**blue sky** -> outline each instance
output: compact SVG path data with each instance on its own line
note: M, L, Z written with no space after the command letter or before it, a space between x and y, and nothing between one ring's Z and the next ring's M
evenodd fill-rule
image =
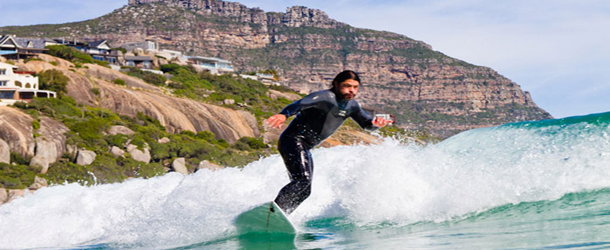
M492 68L521 86L523 90L529 91L537 104L557 118L610 111L610 9L610 0L508 0L500 1L478 0L340 0L335 1L311 0L243 0L239 2L249 7L259 7L266 11L284 12L287 7L297 5L324 10L331 18L358 27L395 32L430 44L435 50L473 64ZM128 0L33 0L7 1L3 0L0 4L3 13L0 17L0 26L60 23L80 21L98 17L127 4Z

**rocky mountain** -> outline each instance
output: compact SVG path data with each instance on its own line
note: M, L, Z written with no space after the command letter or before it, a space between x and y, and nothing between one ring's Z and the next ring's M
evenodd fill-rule
M66 24L0 28L0 32L14 34L21 36L108 39L113 46L149 39L156 39L162 48L182 51L190 55L215 56L233 61L237 69L244 72L268 69L276 69L281 76L283 83L295 89L306 92L327 88L335 73L345 69L351 69L360 73L363 80L364 89L359 98L363 104L395 114L398 119L398 124L411 129L425 129L438 136L445 137L467 129L495 125L508 122L551 118L550 114L536 106L528 92L522 90L519 85L487 67L476 66L433 50L429 45L399 34L356 28L332 19L322 11L300 6L288 8L285 13L266 12L257 8L250 8L239 3L214 0L129 0L129 4L102 17L86 21Z

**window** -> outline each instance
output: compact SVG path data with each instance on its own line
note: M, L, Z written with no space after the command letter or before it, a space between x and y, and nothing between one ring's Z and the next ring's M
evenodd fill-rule
M6 75L6 69L0 69L0 75Z
M7 86L8 85L8 81L0 81L0 86Z
M14 92L0 92L0 99L14 99Z

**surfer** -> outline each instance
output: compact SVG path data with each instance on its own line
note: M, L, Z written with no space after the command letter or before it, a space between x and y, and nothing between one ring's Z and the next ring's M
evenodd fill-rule
M348 69L340 73L334 78L330 89L311 93L307 96L287 106L279 113L269 117L266 121L271 127L278 128L292 115L296 116L279 138L278 149L285 163L291 181L281 189L274 201L281 209L288 214L292 213L310 194L313 171L313 162L311 157L310 150L334 133L349 116L358 123L362 128L369 129L381 128L393 122L379 117L374 119L369 116L354 99L358 93L361 83L357 73Z

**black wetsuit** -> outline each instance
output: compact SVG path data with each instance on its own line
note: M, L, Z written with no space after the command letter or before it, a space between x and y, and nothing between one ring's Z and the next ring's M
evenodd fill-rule
M313 170L313 162L311 158L310 150L334 133L348 117L352 117L360 126L366 129L373 129L372 118L365 112L355 100L339 100L331 89L312 93L305 97L285 107L280 113L287 117L297 114L295 118L281 135L278 144L278 148L287 168L291 182L281 189L275 201L286 213L290 213L310 195Z

